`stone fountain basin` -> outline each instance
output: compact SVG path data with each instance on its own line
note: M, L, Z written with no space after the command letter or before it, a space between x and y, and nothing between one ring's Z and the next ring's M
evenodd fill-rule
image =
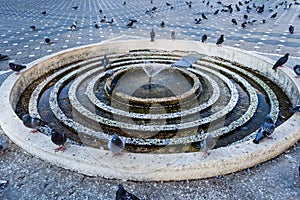
M212 150L210 155L204 159L201 152L176 154L150 154L124 153L121 159L113 156L109 151L69 144L67 151L54 153L55 146L47 135L39 134L31 134L29 129L24 126L14 111L18 99L28 85L38 78L61 66L80 60L96 57L108 52L128 52L129 50L142 48L172 51L192 51L205 55L222 57L259 71L274 80L288 95L293 105L298 104L300 83L290 68L280 68L276 73L271 69L274 61L250 52L224 46L220 48L213 44L204 44L193 41L185 41L157 40L153 42L146 40L128 40L124 41L118 41L104 42L65 50L42 58L28 64L27 69L20 75L13 74L6 79L0 89L1 93L0 106L0 125L13 142L31 154L53 164L88 175L120 179L143 181L162 181L196 179L210 177L222 174L226 174L242 170L271 159L281 154L300 139L300 115L296 113L276 129L271 140L264 140L258 145L253 144L251 140L226 147Z

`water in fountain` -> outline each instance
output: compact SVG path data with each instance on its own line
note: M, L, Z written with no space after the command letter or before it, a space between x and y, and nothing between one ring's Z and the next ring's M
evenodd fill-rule
M43 119L63 132L67 133L68 137L75 141L80 141L89 146L100 148L106 146L103 134L117 133L127 138L126 150L134 152L148 152L155 151L171 153L175 152L198 151L195 147L202 136L197 135L201 130L222 133L218 146L225 146L233 142L240 140L256 130L267 113L275 109L271 103L272 97L268 92L272 90L278 97L280 108L290 107L289 101L279 87L270 83L271 89L265 89L265 83L272 82L258 73L228 61L216 58L205 56L191 68L168 67L188 53L181 54L172 52L152 52L146 51L137 55L133 53L124 55L109 55L112 61L111 68L114 72L111 76L105 77L104 68L95 68L103 57L93 59L64 66L57 71L46 75L35 82L25 90L17 106L16 111L19 116L33 110L28 104L34 91L42 83L48 81L38 94L38 112ZM110 80L116 80L115 88L111 94L107 93L105 87L110 85ZM149 92L149 84L152 92L158 91L155 95L145 96L139 89ZM64 113L64 119L57 113L58 111ZM283 113L287 119L289 113ZM259 101L254 103L257 96ZM150 62L145 63L145 58ZM161 148L166 146L170 148Z

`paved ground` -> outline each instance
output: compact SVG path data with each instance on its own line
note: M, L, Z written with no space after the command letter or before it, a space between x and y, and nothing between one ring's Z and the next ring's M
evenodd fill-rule
M176 39L199 41L203 34L208 34L208 42L215 43L220 34L225 34L225 45L258 52L275 60L285 53L290 53L291 57L286 65L292 67L300 62L300 5L294 4L295 1L289 0L288 3L294 3L289 9L284 9L284 4L274 9L282 0L252 0L250 14L246 13L246 5L240 6L241 11L234 10L232 14L222 11L220 5L211 0L209 6L201 0L193 1L191 9L183 0L169 0L170 6L165 5L167 1L153 0L153 4L148 0L127 0L125 6L123 0L110 1L106 0L54 0L50 1L42 0L2 0L0 8L0 53L8 55L9 61L0 61L0 83L11 73L7 64L10 61L25 64L44 56L68 48L107 40L146 37L150 39L149 34L153 27L156 33L156 38L169 38L172 30L176 32ZM101 178L88 177L53 166L29 155L23 150L12 144L9 152L4 156L0 157L0 180L9 180L8 184L0 186L0 199L114 199L117 183L124 183L125 187L143 199L289 199L295 199L300 198L298 167L300 160L300 146L298 142L285 153L277 158L248 170L224 176L203 180L172 182L163 183L159 182L127 182L123 180L108 180ZM247 25L245 29L241 28L244 13L249 16L249 20L256 19L255 23ZM265 12L261 14L254 13L253 3L259 5L265 2ZM200 18L203 12L209 20L202 20L200 24L194 24L194 18ZM152 14L145 14L146 10L157 6L157 11ZM134 19L138 21L132 28L128 28L129 19ZM98 22L105 17L107 21L114 19L113 25ZM70 26L75 21L79 22L76 31L71 31ZM288 30L290 23L295 27L295 34L290 34ZM47 46L44 40L48 36L53 43ZM223 0L222 3L237 3L238 1ZM238 25L233 25L231 21L232 17L238 21ZM95 20L101 28L96 29L93 24ZM269 17L277 11L277 17L273 19ZM161 29L160 24L163 19L165 27ZM32 25L36 26L36 30L29 29ZM212 14L219 8L218 15ZM99 9L103 9L103 14L99 14ZM40 13L46 10L46 16ZM262 23L262 19L266 19L266 23ZM72 6L79 6L73 10Z

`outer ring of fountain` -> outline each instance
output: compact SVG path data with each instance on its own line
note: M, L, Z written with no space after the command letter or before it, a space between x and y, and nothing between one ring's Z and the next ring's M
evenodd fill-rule
M142 46L143 48L173 51L179 50L188 51L191 49L199 53L214 56L222 57L242 64L255 70L258 70L276 81L281 88L287 93L293 105L298 104L299 95L300 81L294 78L294 73L288 68L281 68L275 74L271 68L273 61L267 58L249 52L227 47L218 48L213 44L207 44L203 45L198 42L190 41L180 41L158 40L154 42L142 40L129 41L107 42L70 49L39 59L29 64L27 70L20 76L13 74L3 83L0 90L3 95L1 96L0 117L1 127L13 142L30 153L53 164L88 175L131 180L148 181L155 181L182 180L203 178L235 172L255 165L262 162L266 161L279 155L300 139L300 114L295 114L279 127L277 127L273 135L273 140L268 140L264 141L258 145L253 144L252 141L248 141L222 148L212 150L211 155L204 160L201 153L167 154L145 154L125 153L121 159L116 158L112 158L111 154L104 150L70 144L68 150L63 153L54 153L55 146L50 140L48 136L41 134L26 134L30 130L23 126L22 122L17 116L14 111L16 105L16 101L28 85L38 77L64 65L80 60L91 58L101 54L100 52L113 52L117 47L119 52L125 52L132 49L138 49ZM103 160L110 161L103 164Z

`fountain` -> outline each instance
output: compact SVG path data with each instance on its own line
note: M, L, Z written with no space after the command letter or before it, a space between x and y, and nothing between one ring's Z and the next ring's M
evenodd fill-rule
M107 42L75 48L54 54L30 63L27 70L20 76L12 75L3 84L1 88L3 95L0 110L3 114L0 121L3 129L14 142L32 154L60 166L86 174L104 176L108 178L116 178L136 180L179 180L209 177L233 172L250 167L280 154L300 138L294 127L300 119L298 115L293 115L285 110L299 102L299 84L290 71L284 68L275 72L271 69L272 61L248 52L226 47L218 48L214 45L202 45L198 42L158 40L154 42L142 40ZM40 117L58 130L64 132L69 138L67 152L55 154L49 136L41 134L23 134L29 131L22 124L20 117L25 113ZM258 146L251 142L267 113L273 120L278 122L273 141L263 141ZM125 153L121 160L112 157L107 148L108 137L116 133L126 142ZM197 147L209 132L214 137L219 137L216 147L208 158L203 159ZM197 55L194 61L186 67L177 66L180 60L188 55ZM280 112L286 119L278 118Z

